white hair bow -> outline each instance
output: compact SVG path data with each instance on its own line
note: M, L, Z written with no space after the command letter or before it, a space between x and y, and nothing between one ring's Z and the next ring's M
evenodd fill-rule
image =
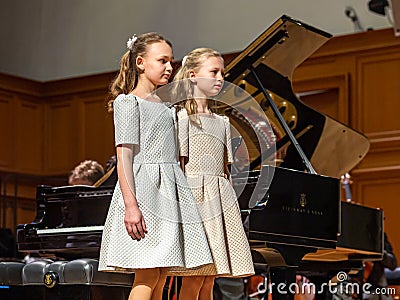
M129 40L127 42L127 48L130 50L132 50L134 44L137 39L137 37L135 33L132 37L133 38L129 38Z
M183 67L187 59L187 56L185 56L182 58L182 62L181 63Z

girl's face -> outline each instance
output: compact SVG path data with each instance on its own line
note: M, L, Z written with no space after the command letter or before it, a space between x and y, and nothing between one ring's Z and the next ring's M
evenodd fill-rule
M203 63L198 68L197 72L190 72L190 78L195 81L194 90L194 97L209 97L214 96L218 94L222 88L224 80L224 63L221 57L212 56L205 59Z
M136 61L138 68L142 70L145 79L149 81L155 86L159 86L167 84L170 77L173 69L171 64L174 60L172 49L166 42L156 42L148 46L146 54L142 56L138 56Z

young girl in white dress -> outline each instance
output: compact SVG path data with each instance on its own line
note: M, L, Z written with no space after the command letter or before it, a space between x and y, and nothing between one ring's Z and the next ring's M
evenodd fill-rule
M178 140L181 164L199 208L213 257L214 264L192 270L187 270L181 274L193 276L183 277L180 295L180 299L190 300L195 299L212 299L213 284L215 276L230 277L243 277L255 274L249 244L243 228L238 202L230 180L230 174L228 166L232 161L231 136L229 118L212 113L209 98L217 95L223 87L224 75L224 60L218 52L208 48L201 48L191 51L183 60L181 68L173 78L177 88L186 89L187 98L184 102L184 108L178 112Z
M147 33L128 40L128 50L122 58L119 74L111 85L112 99L109 103L109 110L114 112L115 141L117 156L118 179L109 209L103 232L99 265L100 271L128 272L136 273L129 299L161 299L166 277L171 268L180 269L193 268L212 263L212 258L208 243L195 201L178 162L175 141L176 116L175 111L165 104L154 93L157 87L166 84L171 76L173 55L171 43L156 33Z

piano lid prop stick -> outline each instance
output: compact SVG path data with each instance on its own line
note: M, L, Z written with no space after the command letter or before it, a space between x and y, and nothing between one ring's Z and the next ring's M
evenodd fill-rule
M264 95L268 101L280 124L284 129L286 133L289 137L291 141L299 154L302 160L303 165L305 166L309 173L313 174L317 174L310 162L307 158L306 156L292 132L286 123L271 97L268 92L263 85L255 70L253 66L248 67L255 78L258 84Z

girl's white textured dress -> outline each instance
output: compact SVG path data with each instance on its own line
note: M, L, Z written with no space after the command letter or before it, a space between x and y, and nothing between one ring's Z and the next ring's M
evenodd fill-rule
M145 100L132 95L118 95L113 104L114 110L115 144L135 144L135 153L133 161L133 169L136 198L145 220L148 231L145 237L139 241L132 239L127 233L124 222L125 207L119 183L117 182L109 209L103 232L99 263L99 270L106 271L133 272L133 269L161 267L176 267L173 269L193 268L212 263L212 258L202 222L195 201L185 178L178 164L177 159L175 110L162 103L156 103Z
M188 161L185 167L185 175L198 205L213 256L214 264L193 270L187 270L181 275L216 275L226 277L240 277L254 274L254 270L250 247L243 226L239 206L235 192L229 180L224 177L224 171L225 161L232 162L231 136L229 119L215 114L209 115L198 115L200 125L193 124L188 118L187 111L184 109L178 112L179 131L178 135L180 155L188 157Z

